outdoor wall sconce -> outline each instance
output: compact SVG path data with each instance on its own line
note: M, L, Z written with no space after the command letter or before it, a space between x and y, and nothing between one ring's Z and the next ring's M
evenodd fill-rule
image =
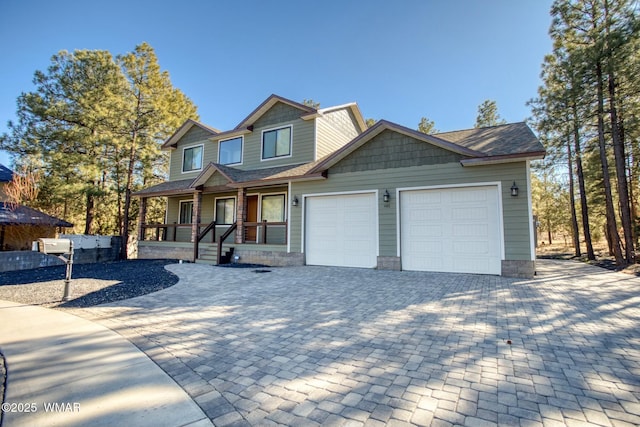
M517 197L518 195L519 190L518 186L517 186L515 181L514 181L512 186L511 187L511 196L513 197Z
M383 201L384 203L388 203L390 199L390 195L388 191L389 190L385 190L385 193L383 195Z
M297 207L299 203L299 201L297 197L298 196L294 196L293 200L292 201L292 205L293 207Z

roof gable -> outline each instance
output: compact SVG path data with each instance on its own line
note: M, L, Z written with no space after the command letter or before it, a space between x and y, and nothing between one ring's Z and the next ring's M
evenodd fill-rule
M221 131L203 124L189 118L183 125L179 127L170 138L165 141L161 147L163 149L168 149L175 148L180 140L195 126L200 129L204 131L211 136L218 134Z
M385 129L373 137L365 144L340 160L329 169L329 174L338 173L357 172L384 169L400 168L460 162L465 156L418 139L412 136L389 129Z
M218 180L217 185L223 185L235 182L234 178L232 176L234 169L219 164L213 163L209 163L199 175L191 182L190 187L194 188L202 186L208 181L215 175L218 174L222 176L225 182Z
M317 172L321 170L325 170L333 166L386 130L410 137L415 140L429 143L434 146L462 156L475 157L482 156L482 153L457 145L434 136L425 134L385 120L380 120L376 124L344 146L342 148L327 156L313 168L310 172Z
M317 113L316 109L277 95L272 94L235 127L235 129L243 129L252 126L263 116L273 108L276 104L280 103L291 107L299 112L298 117Z
M460 161L463 166L507 162L527 159L532 160L544 158L545 149L530 128L524 122L503 125L486 128L480 128L428 135L385 120L381 120L365 132L340 149L322 159L310 172L312 173L327 169L333 166L384 131L389 130L432 145L459 155L463 156Z

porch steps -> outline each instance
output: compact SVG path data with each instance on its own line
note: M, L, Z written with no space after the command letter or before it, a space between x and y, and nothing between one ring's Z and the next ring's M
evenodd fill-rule
M200 263L212 265L217 265L217 250L212 248L202 248L199 256L195 263ZM233 257L234 249L233 247L223 247L223 252L221 262L220 264L227 264L231 262Z

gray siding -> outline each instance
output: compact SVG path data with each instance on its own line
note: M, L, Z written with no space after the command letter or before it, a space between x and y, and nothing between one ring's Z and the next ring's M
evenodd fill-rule
M203 153L203 168L209 163L217 160L217 144L214 144L208 139L213 135L194 125L179 141L176 149L172 149L170 155L170 173L169 180L192 179L198 176L201 171L182 173L183 148L203 144L204 148Z
M357 150L346 157L330 170L334 173L340 173L415 166L444 164L458 162L465 157L463 156L396 132L385 130Z
M505 256L507 260L531 260L529 233L526 179L526 166L524 162L506 164L469 167L463 167L458 163L453 163L372 170L358 172L336 173L330 168L328 178L324 181L292 182L292 194L297 195L301 202L299 207L291 209L291 252L301 252L302 218L302 196L317 193L324 193L365 190L378 190L379 228L379 256L397 256L397 188L426 187L430 186L464 184L483 182L502 182L502 192L503 221L505 244ZM520 195L516 198L510 196L510 188L514 180L519 184ZM391 195L391 200L387 207L382 200L382 195L386 189Z
M277 102L265 113L257 120L253 123L254 129L261 128L271 127L274 125L285 122L291 122L300 118L304 111L281 102Z
M217 171L205 182L204 187L214 186L227 185L229 181L222 174Z
M355 138L359 134L355 118L349 108L334 111L317 118L317 143L316 151L317 159L321 158L337 150Z
M232 167L244 170L249 170L310 162L314 160L314 149L315 127L314 120L305 121L298 118L293 120L280 122L264 121L269 124L260 126L254 125L254 131L244 136L244 144L243 163L240 165L235 165ZM285 157L262 161L262 131L292 125L292 142L291 157ZM217 142L211 144L215 149L215 154L217 157ZM255 123L264 123L261 119Z
M314 160L314 120L304 121L299 118L303 111L282 103L277 103L254 123L254 129L252 133L244 136L243 159L243 165L233 165L240 169L254 169L309 162ZM195 179L201 171L182 173L183 148L200 144L204 144L203 161L203 168L211 162L218 163L218 141L210 140L214 135L194 125L179 141L176 148L171 150L170 157L170 181L184 179ZM261 146L262 130L288 125L293 125L292 132L292 156L268 161L261 161Z

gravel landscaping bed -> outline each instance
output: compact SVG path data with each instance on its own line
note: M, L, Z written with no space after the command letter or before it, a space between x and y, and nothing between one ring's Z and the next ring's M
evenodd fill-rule
M135 297L151 293L171 286L178 282L178 277L166 270L163 266L178 262L174 260L128 260L112 262L74 265L70 287L70 301L63 302L65 266L44 267L36 269L5 272L0 273L0 299L27 304L59 308L75 308L92 306Z

